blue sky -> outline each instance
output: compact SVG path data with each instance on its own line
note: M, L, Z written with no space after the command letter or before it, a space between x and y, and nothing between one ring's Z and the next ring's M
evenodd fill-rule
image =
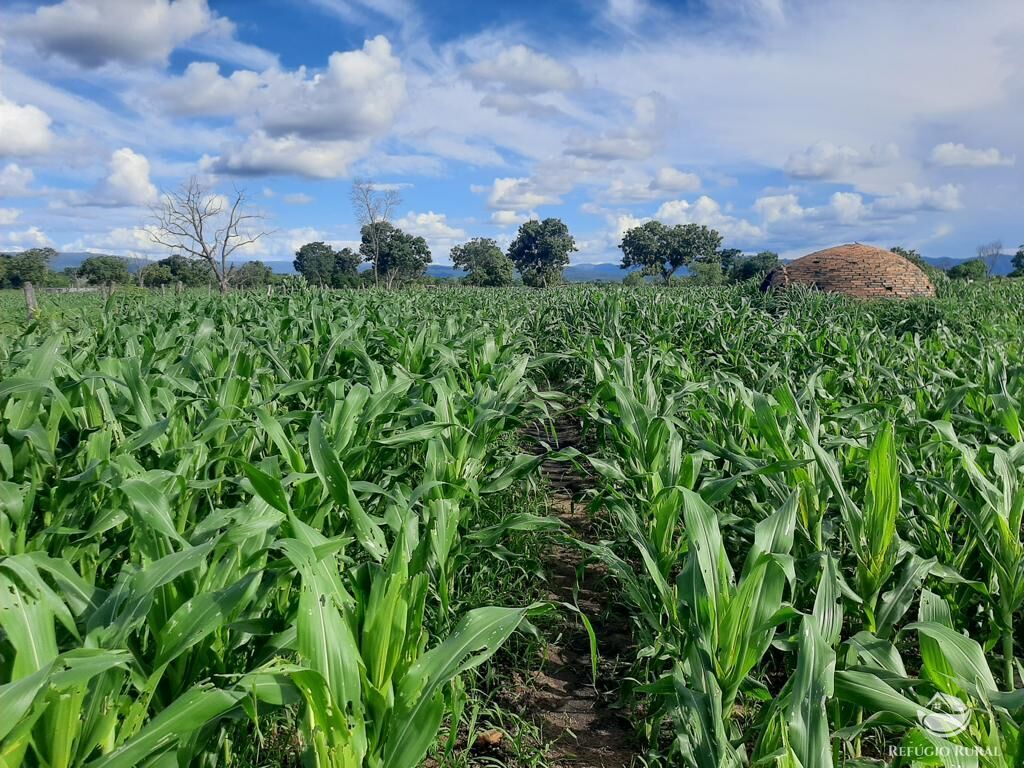
M671 223L701 222L722 231L727 246L794 256L844 241L908 245L932 256L969 257L979 244L999 239L1009 252L1024 240L1024 73L1024 3L1014 0L968 3L948 1L731 0L487 3L453 0L73 0L35 4L6 0L0 9L0 250L40 246L144 256L163 255L149 239L150 205L193 174L214 192L244 188L273 231L246 254L266 261L289 260L296 246L315 239L350 245L358 238L348 192L355 177L400 189L397 224L428 239L437 263L448 263L451 245L477 235L508 243L519 223L531 217L561 216L577 238L576 262L618 261L621 232L652 217Z

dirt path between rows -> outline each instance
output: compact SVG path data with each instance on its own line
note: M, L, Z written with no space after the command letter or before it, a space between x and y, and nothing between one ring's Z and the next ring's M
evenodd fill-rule
M547 645L544 669L533 674L528 706L546 742L552 746L547 755L552 768L630 768L637 752L633 732L623 715L611 708L618 688L613 661L629 647L628 625L609 616L609 597L614 586L596 564L585 564L579 548L556 542L546 552L545 563L549 576L552 601L575 604L590 620L596 633L602 664L599 669L596 689L593 681L589 640L584 626L577 616L567 619L562 635ZM550 511L564 522L574 538L591 542L595 535L584 505L577 502L591 481L569 463L546 460L540 468L550 487ZM580 422L568 412L556 418L554 437L538 424L524 433L542 451L544 443L556 449L575 448L580 449Z

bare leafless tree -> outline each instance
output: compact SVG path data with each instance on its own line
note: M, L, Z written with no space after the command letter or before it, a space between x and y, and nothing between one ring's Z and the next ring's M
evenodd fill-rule
M990 278L994 274L1003 245L1001 241L997 240L986 244L982 245L977 248L977 256L986 264Z
M260 214L247 211L247 197L244 189L235 189L233 202L205 188L196 177L192 177L175 191L164 193L159 203L153 207L154 226L150 228L151 240L176 252L207 262L217 278L221 293L226 293L229 285L228 278L232 269L228 259L238 249L254 243L270 233L263 230L257 231L251 227L265 218Z
M379 283L378 267L380 252L380 224L388 222L401 201L400 194L393 188L384 189L367 179L356 179L352 184L351 199L356 218L362 230L366 230L368 238L369 256L373 263L375 286Z

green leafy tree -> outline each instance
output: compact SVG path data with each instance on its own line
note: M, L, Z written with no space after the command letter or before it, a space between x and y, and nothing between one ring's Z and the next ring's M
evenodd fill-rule
M48 247L32 249L6 257L5 281L7 286L13 288L19 288L27 282L37 285L45 285L51 282L53 275L49 268L50 261L58 255L54 249Z
M712 260L693 262L689 265L690 277L687 279L694 284L703 285L720 285L724 283L726 278L721 265L718 261Z
M1018 249L1012 260L1012 265L1013 269L1010 275L1012 277L1024 277L1024 243Z
M742 250L734 248L722 249L719 254L719 259L723 274L730 275L738 262L744 258Z
M425 273L427 265L431 262L431 254L424 237L409 235L385 220L374 224L364 225L361 230L361 239L360 252L365 260L373 266L374 272L388 289L421 277Z
M989 274L988 266L982 258L975 258L961 263L951 268L948 272L949 278L956 280L983 280L987 278Z
M903 257L910 261L924 271L928 277L934 281L943 277L943 270L927 262L923 257L918 250L904 247L897 245L888 249L893 253Z
M569 254L577 250L575 242L564 222L556 218L547 218L542 221L530 220L521 225L516 237L509 246L508 255L514 266L520 273L526 286L543 287L563 282L563 271L569 263Z
M125 284L132 282L133 278L128 269L126 260L118 257L106 255L98 255L85 258L77 270L75 277L83 279L90 285Z
M332 286L335 267L336 255L332 247L321 241L304 244L296 251L293 266L296 272L303 276L307 282L313 285Z
M216 277L211 267L204 261L175 254L155 262L168 268L171 274L171 283L181 282L185 287L197 287L207 285L215 281Z
M263 287L274 282L274 274L271 268L260 261L248 261L230 273L229 281L233 287L248 289Z
M719 253L722 237L718 232L704 225L692 224L669 226L657 221L652 221L626 231L620 246L623 253L622 268L640 266L645 274L659 276L667 283L682 266L688 268L697 263L716 264L721 272Z
M173 273L168 265L161 262L148 264L140 269L140 273L142 284L147 287L157 287L169 285L175 282Z
M642 271L636 270L627 274L623 280L623 285L631 287L641 286L645 284L646 282L645 276Z
M331 285L336 288L358 286L361 282L359 268L362 259L358 253L346 247L335 251L334 267L331 278Z
M777 266L779 262L778 254L771 251L763 251L753 256L737 258L732 264L728 274L728 281L733 282L739 282L762 277Z
M498 287L512 285L514 281L514 266L510 258L504 253L493 239L485 238L474 238L466 243L452 247L451 256L454 265L468 273L463 281L469 285Z

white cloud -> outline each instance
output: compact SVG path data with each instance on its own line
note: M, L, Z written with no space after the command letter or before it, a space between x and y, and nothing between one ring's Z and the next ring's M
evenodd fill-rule
M285 194L282 198L284 202L294 205L306 205L312 203L314 199L311 195L299 192L301 193L293 193Z
M466 75L470 80L479 84L503 86L507 90L522 93L541 93L551 91L567 91L579 86L579 76L572 67L562 63L549 56L522 45L515 45L501 51L494 57L474 63L466 69Z
M144 227L117 227L103 233L88 234L62 247L64 251L77 251L98 252L135 258L141 258L168 255L166 248L153 242L152 235L155 231L153 225Z
M411 234L424 237L436 261L437 257L446 258L452 247L468 237L467 233L464 229L450 225L445 214L437 213L432 211L417 213L411 211L394 222L397 227Z
M247 70L237 70L228 77L221 76L219 66L213 62L191 62L181 76L169 80L158 88L156 94L161 103L174 115L203 115L207 116L234 115L246 110L263 81L259 73Z
M649 11L648 4L643 0L605 0L604 17L616 26L623 28L630 28L639 22Z
M850 192L836 192L831 197L829 206L837 221L842 224L852 224L858 222L867 217L870 209L864 204L862 195Z
M881 147L872 147L867 153L863 153L849 146L835 144L825 141L818 141L801 152L792 154L786 162L785 169L788 174L797 178L812 179L840 179L848 177L855 169L879 167L897 159L899 155L898 148L893 144L888 144Z
M984 167L1011 166L1015 165L1015 157L1003 155L997 148L979 149L970 148L961 143L947 142L934 147L931 154L931 160L933 164L949 167L972 167L979 168Z
M747 242L761 239L764 235L762 229L742 219L733 216L723 211L719 203L705 194L692 203L682 199L665 202L658 209L654 217L668 224L680 224L695 223L705 225L717 230L726 238Z
M599 194L600 199L614 202L629 203L661 200L676 194L699 191L702 184L700 177L695 174L680 171L670 166L660 167L654 177L649 180L641 176L639 180L631 180L624 178L615 178L608 187Z
M221 156L203 158L202 167L211 172L244 175L285 175L290 174L320 179L338 178L345 175L354 161L365 155L369 148L369 142L330 141L318 142L291 136L275 138L259 130L239 146L228 147Z
M630 214L621 214L612 217L614 247L618 247L627 231L641 225L650 220L645 217L637 217Z
M34 178L33 170L27 168L23 168L17 164L11 163L0 169L0 197L17 197L29 194L29 188Z
M655 177L650 184L651 189L659 190L673 193L694 192L701 188L701 180L699 176L693 173L684 172L669 166L664 166L659 169Z
M53 136L50 130L51 118L42 110L32 105L19 105L0 96L0 156L7 155L22 156L46 153L51 147Z
M654 151L654 145L650 138L641 136L617 135L582 138L575 141L565 152L570 155L604 161L627 160L643 160L651 156Z
M875 204L878 209L895 212L930 211L952 211L962 208L960 197L961 187L954 184L946 184L935 188L920 186L908 182L900 185L894 194L880 198Z
M11 231L0 234L0 242L22 249L53 246L52 240L37 226L31 226L27 229L22 231Z
M495 178L491 187L472 186L472 191L479 193L489 192L488 197L488 204L490 208L497 210L507 210L519 212L544 205L561 204L559 196L538 189L534 181L529 178L505 177L507 178Z
M573 136L569 138L565 154L582 158L602 161L631 160L635 161L647 159L655 152L658 142L659 125L662 100L659 95L650 94L636 99L632 104L634 117L631 125L618 130L607 131L598 136L585 137Z
M480 102L480 106L495 109L498 113L508 116L522 116L535 119L558 119L567 117L566 113L558 107L521 94L502 92L486 93Z
M133 206L142 206L153 202L157 196L157 190L150 180L150 165L146 157L128 148L121 148L112 153L110 161L110 173L98 190L100 199L106 204Z
M778 194L759 197L752 207L760 216L766 229L788 229L795 232L794 225L807 225L828 224L853 225L868 219L873 216L872 206L865 204L862 194L851 192L834 192L826 205L806 207L802 206L797 195L793 193Z
M331 53L326 72L306 78L304 68L291 75L267 77L265 90L260 101L260 116L263 128L271 135L279 136L292 134L317 139L355 139L379 134L390 127L406 95L406 82L399 59L393 53L387 37L378 36L364 42L362 50Z
M495 224L499 226L517 226L525 221L539 219L538 215L535 211L523 212L512 210L497 210L492 212L490 219Z
M764 223L769 225L781 221L791 221L801 219L805 216L806 210L801 206L797 195L792 193L758 197L752 208L761 216Z
M4 208L0 208L0 226L4 226L14 224L21 215L22 211L18 209Z
M33 14L16 19L12 27L15 32L28 38L42 52L59 56L87 68L96 68L115 61L131 65L165 63L174 49L214 25L216 21L205 0L64 0L58 3L37 8Z
M288 174L325 179L347 175L352 163L368 154L374 139L389 130L405 97L406 87L401 65L386 37L379 36L365 41L361 49L331 54L326 71L310 75L304 67L289 73L273 68L261 73L237 71L226 79L214 64L191 65L182 77L165 86L158 96L173 111L186 114L238 115L240 127L256 127L245 140L226 143L217 155L205 158L204 167L214 172L243 175Z
M429 239L443 239L462 238L466 237L466 231L461 228L451 226L447 221L447 215L430 211L423 213L416 213L411 211L394 222L397 227L409 233Z
M304 67L286 72L273 67L261 73L239 69L224 78L216 64L209 62L191 63L182 76L170 80L156 91L157 100L173 113L181 115L238 116L254 120L267 134L277 137L293 135L316 140L357 139L380 134L390 127L406 95L406 82L402 67L386 37L378 36L365 41L361 49L331 53L324 71L311 73Z

